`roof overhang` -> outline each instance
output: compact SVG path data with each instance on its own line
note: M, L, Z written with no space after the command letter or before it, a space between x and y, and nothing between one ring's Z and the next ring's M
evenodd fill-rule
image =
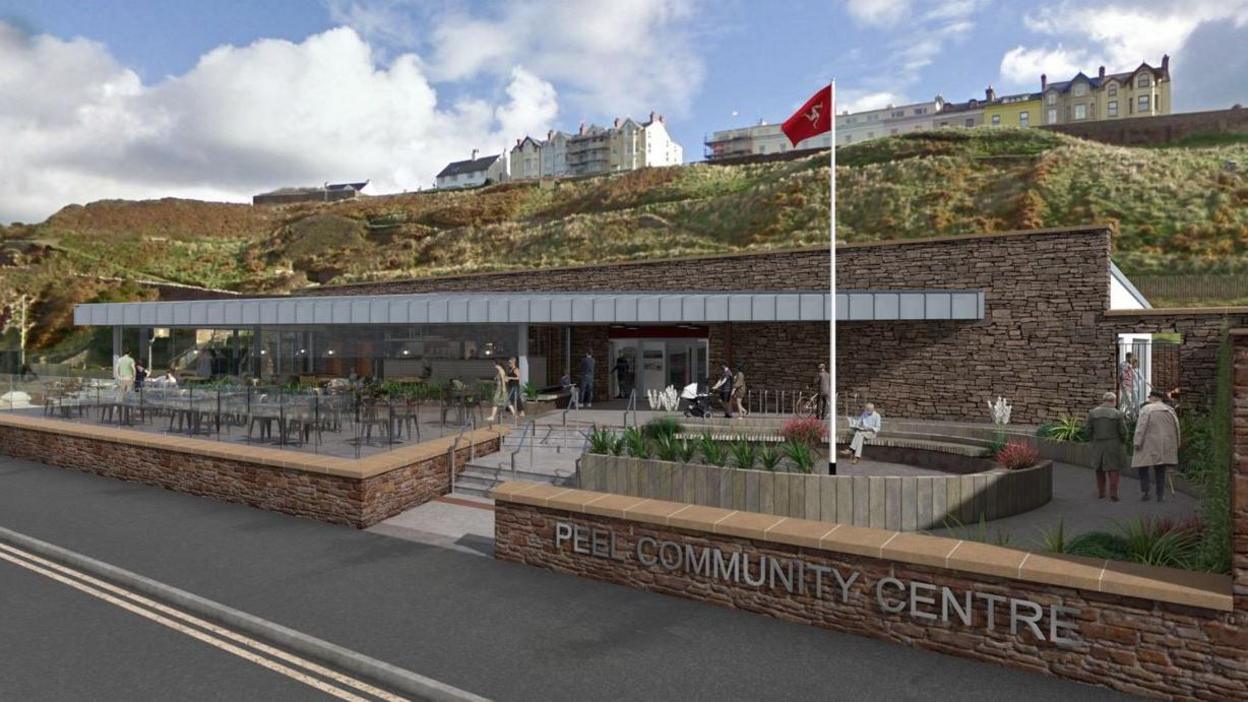
M84 304L75 306L74 321L77 326L128 326L218 328L258 326L305 326L310 325L522 323L565 324L827 321L831 319L831 295L824 292L643 293L490 293L377 295L203 300L198 301Z
M984 320L984 292L980 290L930 290L841 290L837 292L837 322L872 321L928 321L951 320Z

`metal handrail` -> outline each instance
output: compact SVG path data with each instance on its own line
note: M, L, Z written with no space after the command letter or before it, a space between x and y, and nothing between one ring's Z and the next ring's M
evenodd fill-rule
M516 476L516 457L523 449L531 430L535 434L536 428L535 420L528 420L521 435L520 442L515 451L512 452L510 456L512 479L515 480ZM532 464L532 446L530 443L530 461Z
M575 384L570 385L571 391L571 395L567 404L562 414L562 422L563 426L567 426L567 414L574 408L578 410L580 409L579 393L579 387Z
M637 420L637 414L636 405L637 395L636 388L633 388L630 392L629 401L624 411L623 420L623 426L628 427L628 417L630 410L633 414L634 418L634 426L636 426Z
M448 450L448 462L450 473L450 483L451 493L455 492L455 481L456 477L455 464L455 453L463 437L465 431L469 425L468 423L463 423L458 434L454 440L451 446ZM472 445L475 447L475 443Z

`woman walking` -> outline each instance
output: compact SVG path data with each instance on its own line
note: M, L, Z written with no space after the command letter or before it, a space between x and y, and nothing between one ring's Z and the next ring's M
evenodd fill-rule
M492 400L491 414L487 421L494 422L499 411L505 408L515 415L515 408L509 404L508 382L507 373L501 360L496 359L494 363L494 388Z
M508 392L508 401L515 415L521 417L525 416L524 402L521 389L521 376L517 359L513 357L508 360L508 367L506 372Z

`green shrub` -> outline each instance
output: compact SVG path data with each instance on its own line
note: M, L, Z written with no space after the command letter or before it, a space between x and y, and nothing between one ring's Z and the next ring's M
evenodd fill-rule
M656 440L663 436L668 436L673 437L683 432L683 427L679 421L671 417L658 417L647 422L643 429L646 436L651 439Z
M1045 551L1053 553L1065 553L1069 543L1064 525L1064 520L1060 518L1056 528L1050 531L1047 530L1042 533L1042 540Z
M699 440L699 447L705 463L716 466L722 467L726 465L728 458L728 453L722 443L716 440L708 433L703 433Z
M1120 534L1126 553L1126 559L1133 562L1150 565L1189 569L1200 566L1201 540L1199 531L1164 525L1153 519L1141 518L1118 524Z
M607 455L613 453L617 438L613 431L606 429L596 428L588 435L589 445L589 453L599 455Z
M629 427L623 434L623 438L625 447L629 456L636 458L646 459L650 457L650 447L649 442L643 433L638 429L634 427Z
M811 473L813 468L814 460L813 451L809 445L801 441L794 441L790 440L782 443L782 450L785 455L795 466L798 472L805 473Z
M696 454L698 449L698 443L685 438L678 440L677 445L679 458L682 462L687 463L691 462Z
M1125 542L1120 536L1102 531L1094 531L1078 535L1065 544L1065 553L1093 558L1116 560L1127 560L1127 550Z
M1036 432L1038 436L1058 441L1081 442L1087 441L1082 420L1072 416L1064 416L1055 422L1047 423Z
M528 401L535 401L539 393L537 387L531 382L526 382L522 387L523 396Z
M673 434L659 434L654 440L655 451L658 458L665 461L678 461L680 458L680 448L677 440Z
M768 471L774 472L781 461L783 457L779 450L773 444L768 444L763 446L759 453L759 461L764 469Z
M1214 402L1210 417L1211 424L1204 481L1204 500L1202 506L1202 515L1205 526L1199 562L1200 569L1221 573L1231 573L1231 506L1230 502L1232 455L1232 357L1229 336L1224 324L1222 345L1219 351Z
M757 456L757 449L756 445L746 440L742 439L733 443L730 448L734 464L737 468L742 469L749 470L753 469Z

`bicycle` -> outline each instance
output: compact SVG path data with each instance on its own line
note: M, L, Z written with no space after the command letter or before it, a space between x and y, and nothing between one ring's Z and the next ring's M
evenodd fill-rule
M807 397L800 396L795 402L793 414L797 417L801 418L812 417L818 417L820 413L820 399L818 394L813 394Z

